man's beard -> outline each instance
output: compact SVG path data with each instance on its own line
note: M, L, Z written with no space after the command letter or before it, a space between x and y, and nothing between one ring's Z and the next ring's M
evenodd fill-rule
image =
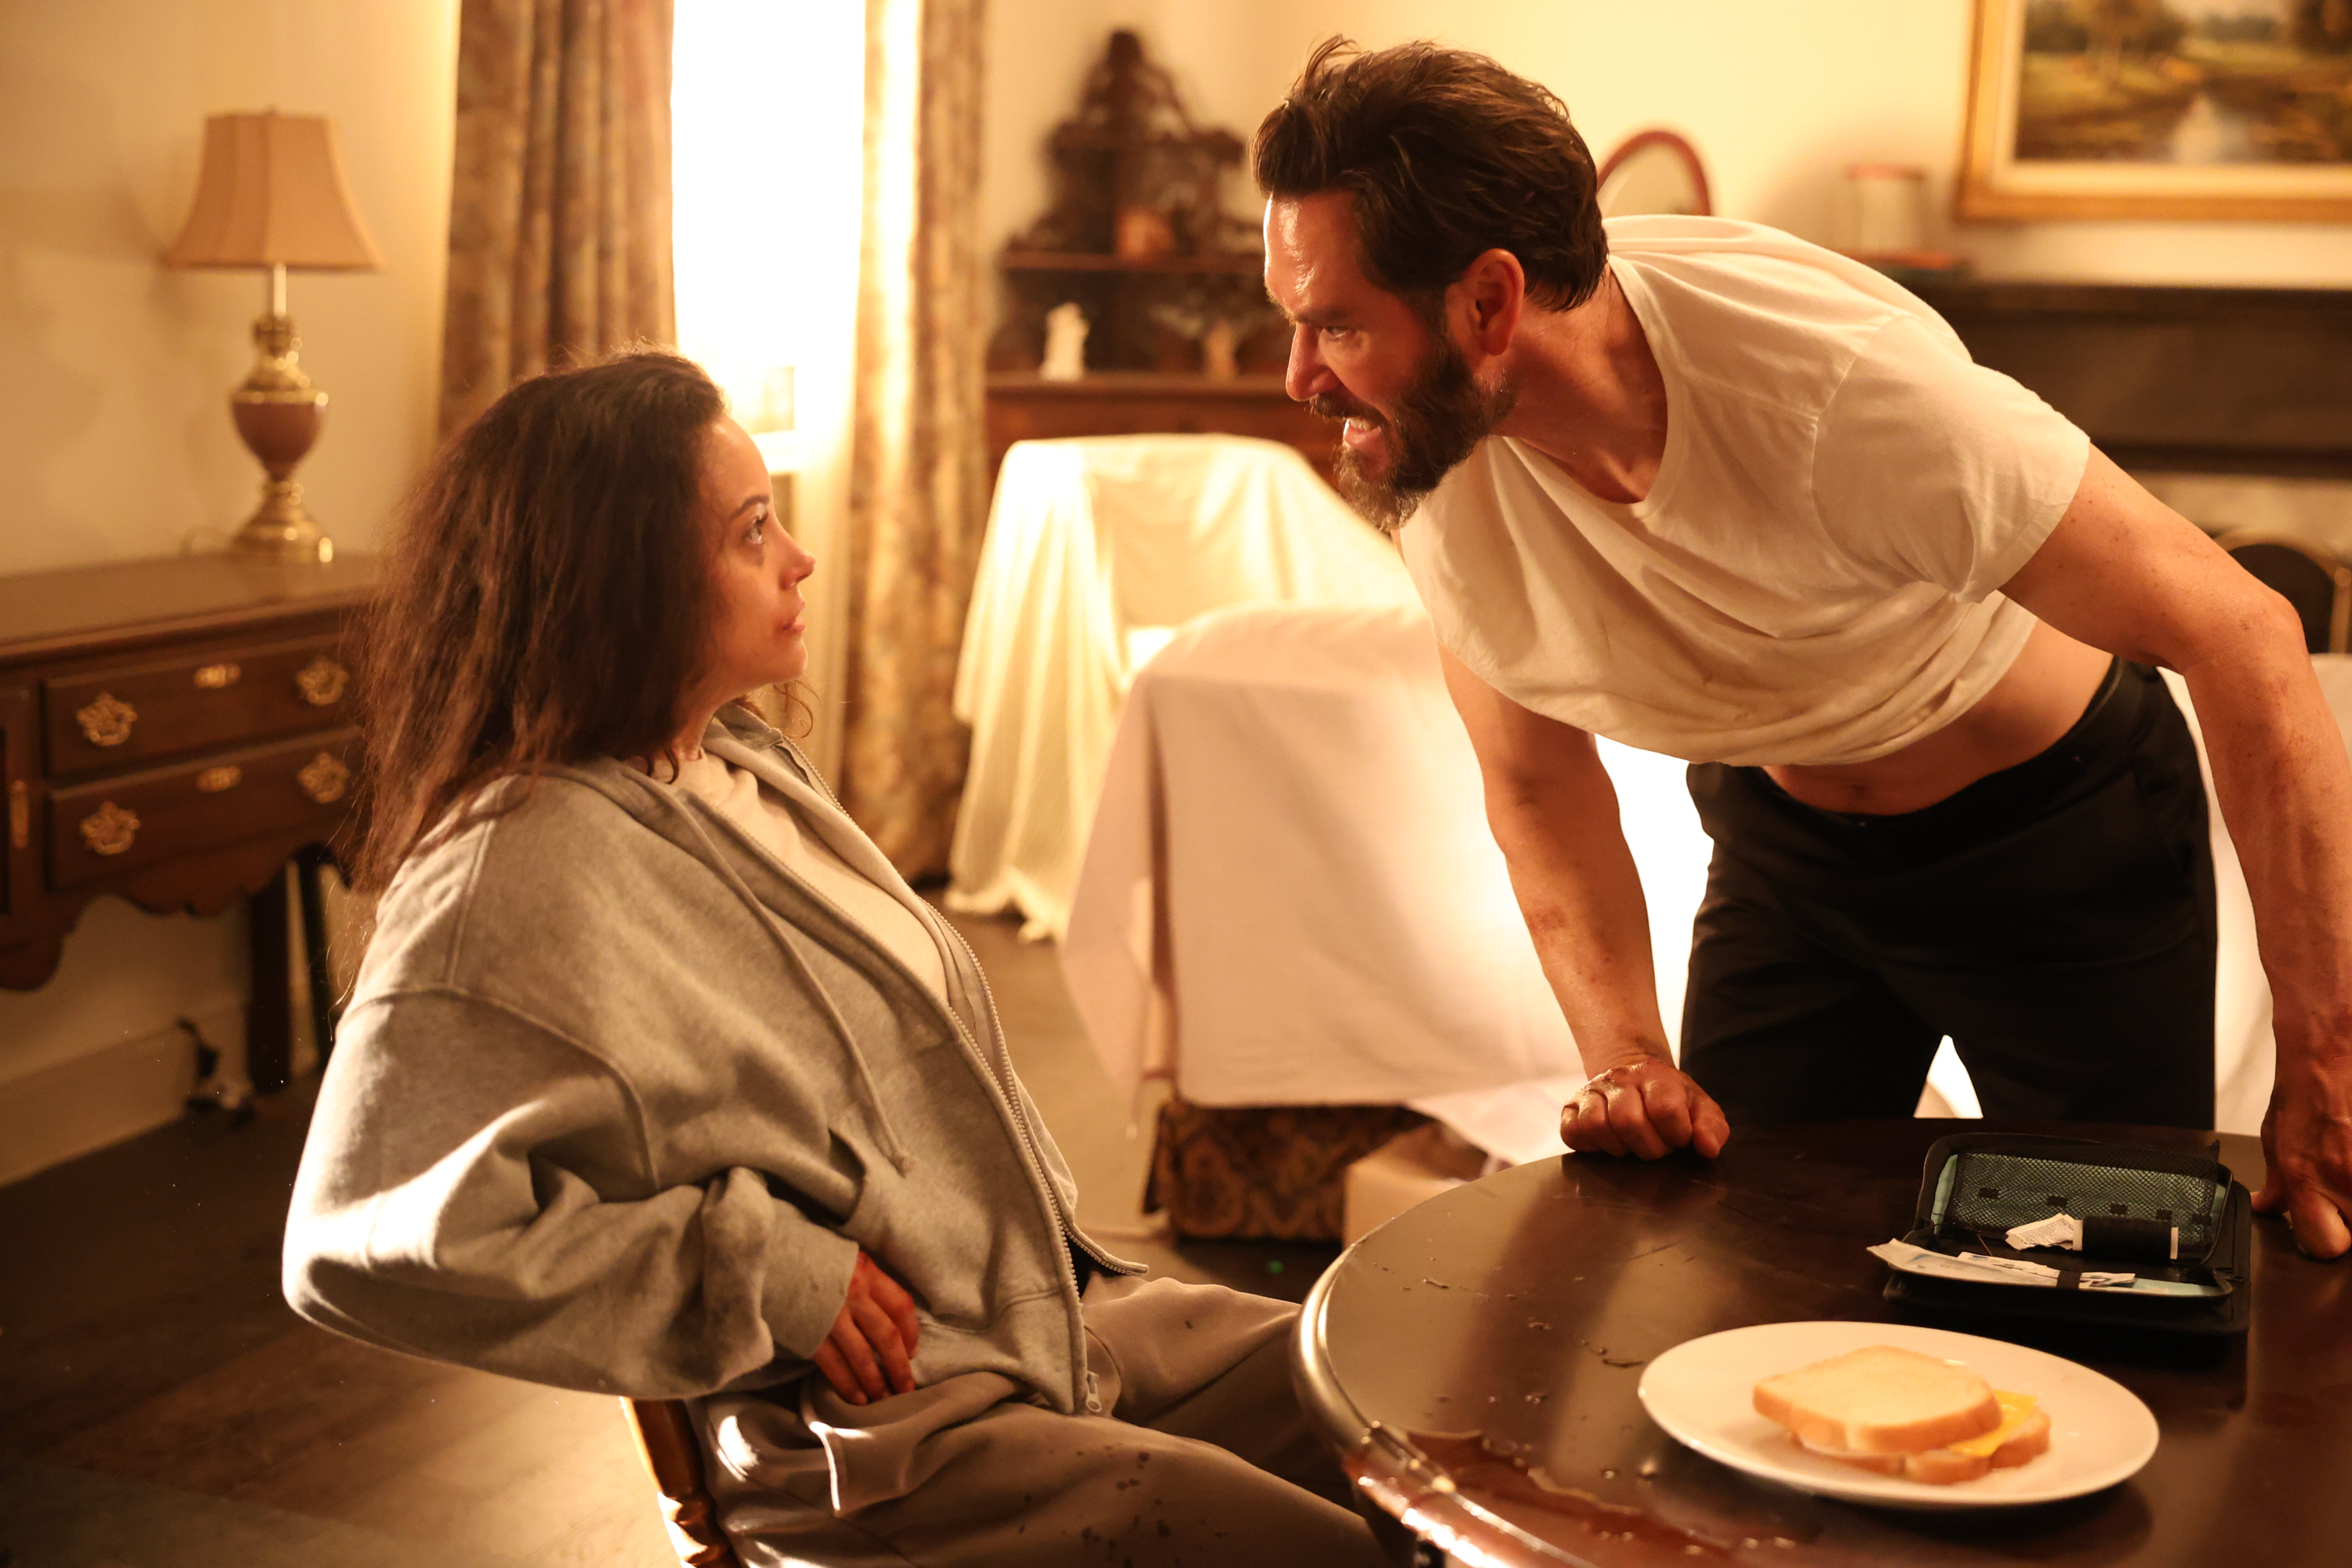
M1516 385L1507 380L1491 391L1478 385L1461 351L1441 331L1399 398L1394 418L1385 418L1363 405L1321 395L1308 401L1313 413L1330 419L1354 418L1381 429L1391 458L1386 478L1375 478L1358 451L1342 441L1334 467L1339 491L1361 516L1383 533L1394 534L1415 512L1422 500L1509 414L1516 401Z

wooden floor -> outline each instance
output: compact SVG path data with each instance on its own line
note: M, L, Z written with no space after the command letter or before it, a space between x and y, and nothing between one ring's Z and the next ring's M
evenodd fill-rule
M468 1564L667 1568L674 1563L614 1403L408 1358L341 1340L295 1319L278 1291L280 1230L315 1082L270 1099L246 1126L199 1116L0 1189L0 1568L457 1568ZM1234 1244L1172 1246L1136 1236L1146 1146L1085 1041L1063 989L1053 947L1019 945L1009 922L958 919L989 972L1020 1070L1081 1182L1083 1221L1158 1271L1298 1300L1337 1249Z

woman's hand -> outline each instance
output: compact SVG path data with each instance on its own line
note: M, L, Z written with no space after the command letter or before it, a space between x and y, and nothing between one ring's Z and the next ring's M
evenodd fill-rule
M813 1361L833 1389L850 1405L863 1405L894 1393L911 1393L916 1386L911 1366L919 1331L913 1302L907 1290L860 1250L853 1269L847 1297L825 1342L816 1349Z

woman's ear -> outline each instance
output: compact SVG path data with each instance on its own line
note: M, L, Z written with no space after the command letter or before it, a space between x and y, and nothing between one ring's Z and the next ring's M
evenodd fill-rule
M1513 342L1525 306L1526 288L1524 271L1515 255L1506 249L1492 248L1476 257L1447 291L1454 318L1467 332L1468 345L1489 358L1505 353Z

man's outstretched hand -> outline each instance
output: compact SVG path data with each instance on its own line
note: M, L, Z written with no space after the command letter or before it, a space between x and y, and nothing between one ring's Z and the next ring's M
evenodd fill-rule
M1728 1121L1718 1105L1695 1081L1664 1058L1651 1058L1606 1069L1591 1079L1562 1112L1561 1138L1573 1150L1654 1160L1686 1145L1713 1159L1729 1138Z
M825 1342L814 1352L814 1363L834 1390L850 1405L863 1405L894 1393L911 1393L916 1386L910 1361L918 1347L919 1325L912 1299L903 1288L860 1250L853 1269L847 1297Z
M2284 1214L2300 1248L2315 1258L2338 1258L2352 1245L2352 1072L2344 1068L2299 1067L2282 1050L2278 1081L2261 1130L2267 1176L2252 1205L2259 1214Z

